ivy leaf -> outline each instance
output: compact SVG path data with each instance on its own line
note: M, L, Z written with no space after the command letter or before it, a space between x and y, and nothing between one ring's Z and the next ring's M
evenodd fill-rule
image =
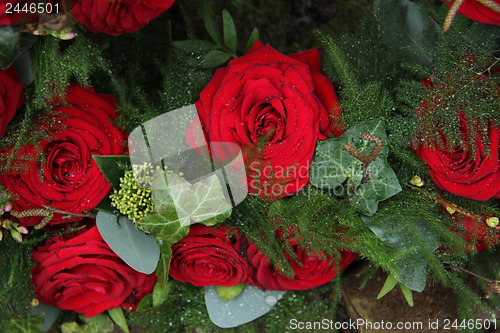
M405 211L398 211L397 207L389 206L384 211L383 218L378 218L379 213L373 217L364 217L363 220L368 226L382 241L388 245L391 252L397 260L395 263L398 267L398 271L391 272L396 280L411 289L420 292L424 290L427 278L427 256L434 256L434 251L440 246L439 237L427 224L422 222L421 216L414 216Z
M371 163L367 169L371 176L370 180L361 186L351 199L350 203L363 214L370 216L375 214L378 208L378 203L393 196L402 190L396 175L387 162L388 151L387 138L382 119L375 119L358 125L349 129L338 139L333 138L317 142L315 155L310 170L310 182L315 186L332 192L336 195L348 196L349 184L356 186L361 182L363 173L361 169L362 162L347 152L344 148L344 144L350 144L362 153L368 155L371 151L374 144L360 138L361 134L366 133L371 134L381 139L383 143L382 151L376 159Z
M227 10L223 10L222 14L223 16L223 31L224 43L227 48L234 54L236 54L237 50L237 33L235 25L233 20L230 14Z
M124 176L126 170L131 169L131 164L129 155L92 155L92 157L96 163L99 168L101 172L114 189L120 189L120 178Z
M224 51L218 50L215 50L208 52L204 57L202 61L202 67L208 69L217 67L223 64L231 58L230 54Z
M258 29L256 28L255 27L252 31L250 36L245 47L244 52L246 53L256 41L260 38Z
M167 186L160 186L164 188L158 188L158 184L160 177L156 177L152 192L152 199L155 211L137 224L156 235L157 240L171 245L177 242L188 234L191 221L202 223L206 225L214 225L223 221L231 215L231 206L226 200L219 180L215 174L193 184L186 182L179 176L171 173L168 177L172 186L173 190ZM168 245L163 245L164 249ZM167 254L164 250L162 253Z
M208 5L207 1L204 1L203 6L203 16L206 29L209 34L216 43L217 45L222 46L219 30L218 29L213 16Z
M209 52L218 48L218 46L210 42L202 40L188 40L184 41L175 41L172 43L174 47L188 53L201 54L205 54Z

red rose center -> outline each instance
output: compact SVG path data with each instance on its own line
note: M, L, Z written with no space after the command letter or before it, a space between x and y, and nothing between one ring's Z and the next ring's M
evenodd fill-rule
M86 166L81 161L79 150L77 146L70 142L52 142L46 149L47 166L49 167L53 181L60 184L76 184L85 172Z
M254 143L258 143L260 139L264 139L267 143L271 144L280 141L282 137L284 129L284 123L282 115L279 111L270 104L265 103L260 105L255 106L253 112L257 113L257 116L255 120L254 126L250 127L251 133L251 137Z

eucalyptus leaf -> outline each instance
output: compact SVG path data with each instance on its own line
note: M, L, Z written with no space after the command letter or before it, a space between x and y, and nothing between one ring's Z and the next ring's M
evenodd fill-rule
M44 314L43 325L40 330L41 332L45 332L49 330L52 325L54 324L57 319L60 312L60 309L53 306L50 306L42 303L38 303L40 304L36 306L31 308L31 315L34 316L40 314Z
M154 272L157 266L160 254L160 248L153 235L149 235L135 228L135 224L125 216L120 216L119 218L115 215L99 211L96 218L96 224L99 232L105 241L116 254L132 268L144 274L150 274Z
M384 211L384 218L378 218L378 214L373 217L364 217L363 220L374 233L384 242L388 245L391 251L397 259L398 271L392 273L397 281L411 289L420 292L424 290L427 279L427 260L425 256L426 253L433 253L440 245L439 238L433 230L426 224L422 222L420 217L399 213L395 207ZM411 233L415 237L408 237L409 232L408 228L412 228Z
M245 53L251 48L256 41L260 38L258 29L256 28L255 27L252 31L250 36L244 49Z
M111 318L115 323L118 326L126 333L129 333L129 329L128 326L127 321L123 312L122 308L114 308L116 309L108 310L108 313Z
M5 69L9 67L15 59L16 55L17 45L20 39L20 33L13 30L12 26L0 26L0 65L1 69Z
M231 58L230 54L224 51L218 50L215 50L208 52L204 57L202 61L202 67L208 69L217 67L223 64Z
M217 45L222 46L219 30L218 29L213 16L208 5L207 1L205 0L203 4L203 16L206 29L209 34L216 43Z
M127 155L91 155L98 166L101 172L114 189L120 189L120 178L124 176L126 169L131 169L130 157Z
M224 43L227 48L234 54L238 53L237 52L237 33L235 25L233 20L230 14L227 10L223 10L222 14L223 18L223 31Z
M185 41L175 41L172 43L174 47L181 50L185 52L197 54L204 54L209 52L218 48L218 46L210 42L202 40L187 40Z
M242 325L262 316L271 310L283 296L286 292L280 291L263 290L254 286L246 285L241 294L229 300L222 300L219 296L214 286L205 287L205 302L209 316L212 322L219 327L224 328L236 327Z
M429 65L432 61L426 54L437 46L438 39L442 36L442 31L439 25L417 4L408 0L375 0L374 5L374 12L379 24L381 35L385 43L392 49L409 59L422 65Z
M317 142L316 150L310 170L310 182L315 186L331 192L336 195L348 196L349 192L349 184L356 186L360 183L363 175L361 167L362 162L354 157L344 149L344 144L349 144L353 146L359 151L367 155L371 152L374 144L361 139L360 135L364 133L371 134L382 140L383 146L381 153L368 167L367 171L371 176L370 180L366 183L355 193L350 202L355 207L363 214L370 216L376 213L379 202L385 200L398 193L402 190L396 175L387 162L387 158L389 150L383 120L376 119L358 125L349 129L338 139L332 138Z

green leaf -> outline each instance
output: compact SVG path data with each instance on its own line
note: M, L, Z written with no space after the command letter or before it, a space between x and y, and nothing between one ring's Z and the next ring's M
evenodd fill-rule
M203 16L206 29L209 34L216 43L217 45L222 46L219 30L218 29L213 16L208 5L207 1L204 1L203 6Z
M230 54L224 51L218 50L215 50L211 51L205 55L202 61L202 67L208 69L217 67L223 64L231 58Z
M170 263L172 255L171 244L167 243L168 242L159 241L160 249L160 260L156 269L155 273L157 277L157 284L159 284L161 288L165 288L167 284L169 276L169 271Z
M115 323L118 326L126 333L129 333L129 330L126 318L125 318L123 310L120 308L114 308L116 309L108 310L108 313L111 318Z
M246 53L260 37L259 34L259 32L257 28L254 28L252 31L250 36L245 47L244 52Z
M136 309L136 312L141 312L145 311L152 306L153 299L152 294L146 294L142 299Z
M377 297L377 299L379 299L383 297L388 293L396 286L397 282L397 280L392 276L394 275L389 274L380 292Z
M408 59L423 65L430 65L431 59L426 55L427 51L435 48L442 33L440 26L417 4L408 0L375 0L374 5L374 12L379 24L381 35L384 41L389 47Z
M171 245L168 243L163 241L159 241L161 253L160 256L160 260L156 269L155 274L157 277L157 281L154 288L153 293L153 306L157 306L163 303L168 295L172 285L168 283L169 275L169 271L170 263L172 255Z
M372 134L382 140L383 146L381 153L369 166L367 170L371 176L370 180L366 183L355 193L350 202L357 210L366 215L370 216L376 213L379 202L385 200L398 193L402 190L396 175L387 162L387 158L389 150L383 120L375 119L358 125L349 129L338 139L333 138L317 142L315 155L310 170L310 181L313 185L338 195L346 196L350 194L349 185L357 186L361 181L362 177L361 162L344 149L344 144L349 144L368 156L375 144L361 139L360 135L364 133Z
M145 274L150 274L154 272L157 266L160 255L160 248L153 235L149 235L137 229L132 221L123 215L118 218L114 215L99 210L96 219L96 224L99 232L105 241L116 254L131 267L136 270Z
M78 328L78 333L92 333L96 332L109 333L114 330L114 325L112 321L106 314L103 313L96 316L91 317L87 318L83 314L79 316L80 320L86 324Z
M237 51L237 33L235 25L233 20L230 14L227 10L223 10L222 15L223 13L223 31L224 43L227 48L234 54L236 55Z
M36 37L30 34L24 33L20 33L10 26L0 26L0 69L5 69L11 66L14 61L18 57L29 49L34 45L36 41Z
M114 214L118 213L116 208L112 206L110 197L108 196L107 196L94 208L100 211L103 211L110 214Z
M241 293L246 286L246 284L244 283L240 283L240 284L233 286L223 287L225 286L215 286L217 293L221 299L225 301L230 300L236 297L241 294Z
M414 303L413 302L412 291L406 286L402 284L400 284L401 291L402 291L404 296L410 307L413 307Z
M154 287L152 295L153 299L153 307L156 307L162 304L168 296L172 288L173 283L168 283L164 286L166 287L161 287L159 283L156 283Z
M364 221L373 232L384 242L388 245L391 252L396 259L395 264L399 267L399 271L391 272L396 280L413 290L420 292L424 290L427 278L427 260L426 255L434 256L434 252L440 245L439 238L433 230L425 223L423 223L421 217L398 211L397 207L389 206L384 212L384 217L379 219L378 214L371 218L367 217L363 218Z
M20 39L20 33L15 31L9 26L0 26L0 68L4 69L8 68L12 63L15 60L16 54L17 45Z
M150 232L155 233L158 240L173 244L177 242L185 236L189 231L189 226L192 221L202 223L206 225L214 225L223 221L229 217L231 213L231 206L227 201L225 197L219 180L216 175L213 175L193 184L188 183L176 174L169 174L170 183L168 187L161 189L153 185L152 199L154 207L154 212L138 224Z
M172 43L174 47L188 53L201 54L205 54L209 52L218 48L218 46L210 42L201 40L189 40L185 41L175 41Z
M101 172L114 189L120 189L120 178L124 176L126 170L131 169L130 157L126 155L92 155L93 159L97 164Z

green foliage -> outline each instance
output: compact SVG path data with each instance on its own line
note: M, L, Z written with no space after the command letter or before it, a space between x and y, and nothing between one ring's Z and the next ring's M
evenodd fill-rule
M0 69L5 69L9 67L14 61L17 57L26 51L34 45L36 38L29 34L19 32L17 27L13 27L6 25L8 26L0 26Z
M383 120L377 119L349 128L339 139L331 138L317 143L315 155L310 169L311 175L310 179L311 184L340 196L354 196L348 201L362 213L370 216L376 213L379 201L385 200L395 195L401 191L401 187L397 178L387 161L389 149L386 143L386 134ZM369 181L364 184L353 194L354 188L361 183L364 175L362 168L363 162L352 155L343 146L348 144L367 156L375 149L374 144L362 139L361 134L372 134L381 140L382 146L376 159L369 164L366 171L370 176Z
M40 244L45 235L42 236L38 233L32 232L21 242L16 241L10 237L4 237L0 244L0 253L2 253L2 263L0 266L0 284L2 288L0 291L0 331L5 332L38 332L43 324L43 316L29 316L29 310L31 307L31 299L33 296L33 291L30 281L31 253L34 246Z
M118 326L126 333L129 333L129 329L127 323L127 321L124 314L123 309L119 308L114 308L116 309L108 310L108 313L111 318L115 323Z
M331 283L324 285L313 290L287 292L272 310L265 316L254 321L235 328L227 329L221 329L212 324L208 316L205 305L203 288L195 287L188 283L180 283L172 280L172 288L175 292L171 293L169 297L161 306L147 310L143 312L129 313L128 325L143 327L147 333L164 332L167 327L169 332L182 332L198 330L205 332L216 332L239 333L243 332L254 333L261 332L265 326L268 332L285 332L290 324L290 318L294 318L300 321L316 321L320 318L327 318L334 320L336 312L332 299L332 289L337 290ZM304 311L305 306L308 310Z
M83 315L80 315L79 318L83 323L81 325L75 321L69 322L64 322L61 326L61 333L91 333L95 332L108 333L113 331L114 327L113 322L107 314L101 314L96 316L88 318Z
M222 39L213 14L206 0L203 4L203 18L207 32L213 40L214 43L193 39L195 40L179 41L173 42L173 46L185 52L199 54L201 58L199 66L206 69L218 67L225 63L231 58L236 58L238 55L238 33L233 19L230 13L225 8L222 12L222 24L223 30ZM258 29L254 27L243 51L248 50L259 37Z

